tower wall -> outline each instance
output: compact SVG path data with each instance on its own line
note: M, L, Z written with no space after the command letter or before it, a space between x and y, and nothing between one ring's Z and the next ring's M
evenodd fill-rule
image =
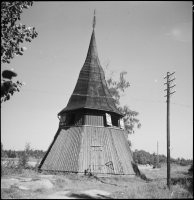
M124 130L112 128L103 127L87 126L76 126L63 129L61 129L59 134L49 151L41 166L42 170L54 171L71 172L75 172L84 173L85 170L91 171L92 173L103 174L125 174L134 175L135 173L132 167L131 163L133 161L130 149L126 140Z

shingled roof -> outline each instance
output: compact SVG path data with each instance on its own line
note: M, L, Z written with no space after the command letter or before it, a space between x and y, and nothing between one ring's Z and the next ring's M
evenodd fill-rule
M74 90L72 95L71 96L67 105L60 113L59 111L59 115L68 111L84 108L107 111L116 113L122 116L124 115L116 108L116 107L113 99L108 89L107 84L105 80L105 76L99 60L98 55L95 37L95 36L94 28L92 33L89 47L85 62L81 70Z

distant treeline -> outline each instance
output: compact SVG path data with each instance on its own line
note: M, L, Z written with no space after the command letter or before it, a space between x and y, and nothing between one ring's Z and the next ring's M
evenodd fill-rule
M143 150L135 150L133 153L133 157L134 161L138 164L148 164L156 166L167 162L167 157L164 155L157 155L156 153L150 154L150 153ZM24 152L25 151L27 152L28 156L33 158L42 159L46 152L47 151L39 150L35 150L30 148L30 145L29 148L27 150L23 150L17 151L9 149L10 150L4 150L1 142L1 157L13 158L17 158L21 157ZM183 166L190 165L193 163L193 160L189 159L179 158L177 159L171 158L171 163L175 163Z
M143 150L135 150L133 153L133 157L134 161L138 164L144 164L157 165L158 162L158 164L165 163L167 162L167 157L164 155L158 155L154 152L155 153L151 154L150 153ZM170 158L171 163L174 163L184 166L193 164L193 160L189 159L180 158L174 159L175 158Z
M9 149L10 150L4 150L2 142L1 143L1 157L4 158L19 158L23 156L25 154L27 154L28 158L29 157L40 159L43 158L44 154L45 156L46 151L40 150L35 150L30 147L30 143L26 143L24 150L21 150L17 151Z
M17 151L13 150L9 149L11 150L3 150L3 154L2 157L13 158L18 158L22 156L24 152L24 150ZM43 158L43 157L46 152L47 151L39 150L34 150L30 149L28 152L28 156L31 157L39 159Z

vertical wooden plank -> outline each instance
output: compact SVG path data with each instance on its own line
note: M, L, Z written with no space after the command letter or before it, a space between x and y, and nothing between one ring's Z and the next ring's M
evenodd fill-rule
M80 129L80 135L81 139L80 144L80 149L78 161L78 172L84 172L83 166L84 164L84 154L83 156L84 152L84 127L80 127L81 131Z
M84 172L84 170L89 168L89 166L94 165L93 170L100 165L102 166L98 173L102 173L129 174L134 174L131 164L132 158L130 150L123 131L118 129L101 127L89 126L84 127L71 127L66 130L61 130L57 138L43 164L41 169L48 170L61 171L65 171ZM108 162L112 162L114 169L112 169L104 165ZM98 119L100 120L100 118L95 118L95 120ZM102 150L99 149L102 148Z
M102 137L103 141L103 148L104 162L104 173L109 173L113 172L112 173L115 171L111 172L113 171L108 167L107 167L106 163L110 162L111 161L112 161L111 157L109 155L109 147L107 139L108 138L107 135L106 129L102 128L103 130L103 139Z
M114 141L118 144L114 146L116 147L116 148L119 156L122 163L122 164L124 171L125 174L134 174L134 173L131 163L130 153L126 145L126 139L124 135L124 132L119 130L118 131L113 129L112 131L113 133L113 137Z
M109 131L111 143L112 148L114 152L113 157L114 158L113 161L115 162L113 162L115 166L116 170L115 169L116 173L117 174L124 174L124 171L121 160L122 155L119 155L117 149L117 141L114 141L114 140L112 132L112 128L109 128Z

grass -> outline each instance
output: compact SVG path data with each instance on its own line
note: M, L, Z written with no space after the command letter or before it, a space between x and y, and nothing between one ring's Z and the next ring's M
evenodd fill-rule
M128 187L120 191L116 192L112 195L112 197L118 199L116 198L131 199L176 199L189 198L193 198L193 196L188 190L184 188L186 186L178 184L176 185L172 185L171 190L168 189L166 185L166 181L162 180L163 181L156 180L158 181L152 181L146 184L140 185L136 183L132 186L134 187Z
M180 166L171 164L171 189L169 190L167 186L166 173L167 175L167 169L165 165L162 166L160 170L155 170L141 169L141 176L130 178L122 176L100 177L101 178L89 177L70 173L68 174L60 173L53 175L54 176L48 179L54 184L54 188L48 191L44 189L37 189L33 191L21 190L18 188L13 186L9 189L1 189L1 195L2 199L13 198L43 198L44 195L52 194L57 191L71 190L72 195L76 194L75 187L77 191L81 191L91 189L99 189L111 192L111 198L116 199L157 199L176 199L193 198L193 174L189 174L188 170L190 166ZM7 175L3 175L4 178L14 177L25 177L32 178L32 180L41 179L37 171L24 169L21 174L11 174L10 170ZM41 174L49 174L47 171Z
M134 180L129 182L128 187L127 187L120 191L115 192L112 197L115 198L140 199L167 199L165 198L172 199L193 198L193 175L188 173L189 166L185 166L171 165L171 189L169 190L167 186L167 178L166 180L167 173L167 169L165 165L164 164L160 170L156 170L142 169L141 171L141 175ZM144 183L140 184L140 180L138 179L141 177L145 177L143 179L147 178L147 182L146 184L144 180Z

